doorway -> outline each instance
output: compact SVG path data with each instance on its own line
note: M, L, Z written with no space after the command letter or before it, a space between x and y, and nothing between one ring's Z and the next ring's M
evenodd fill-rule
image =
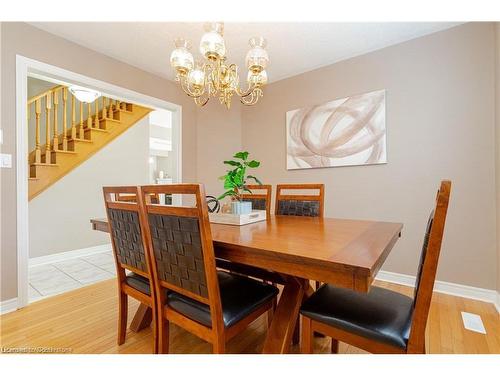
M107 97L123 102L134 103L164 113L168 113L170 117L171 146L169 151L171 163L169 171L172 183L182 182L181 137L181 121L182 115L181 106L151 97L101 81L97 80L66 70L17 55L16 60L16 114L19 124L17 128L17 207L18 298L17 302L18 308L25 306L29 300L29 286L28 279L30 239L28 192L28 182L29 170L26 162L29 149L29 131L26 113L28 98L27 82L29 77L49 82L54 84L67 86L74 85L86 87L100 92ZM46 263L60 259L56 254L53 258L45 258ZM58 230L46 223L48 230ZM90 229L90 223L87 226L81 230ZM146 161L145 170L149 166ZM145 155L147 161L149 155ZM80 254L76 250L75 255ZM39 264L44 263L43 259Z

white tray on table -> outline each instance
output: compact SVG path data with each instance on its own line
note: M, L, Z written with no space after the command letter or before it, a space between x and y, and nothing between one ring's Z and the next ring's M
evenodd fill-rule
M243 214L219 213L209 213L209 219L211 223L234 225L239 226L266 220L266 210L252 210L252 212L248 214Z

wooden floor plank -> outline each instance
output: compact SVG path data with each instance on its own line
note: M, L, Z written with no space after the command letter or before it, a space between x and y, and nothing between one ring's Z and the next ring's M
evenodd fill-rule
M127 340L123 346L116 345L117 308L116 280L107 280L102 282L36 302L21 310L0 316L0 346L4 348L23 347L36 347L67 348L73 353L152 353L152 333L149 327L138 332L127 330ZM500 318L494 306L488 303L435 293L430 310L426 340L428 353L500 353ZM227 353L259 353L262 349L267 329L267 321L264 315L255 321L243 332L228 342ZM211 353L211 346L193 335L172 324L170 335L171 353ZM466 330L463 326L461 311L469 312L480 315L487 331L486 335ZM330 338L315 337L314 347L315 353L330 353ZM376 284L411 296L413 292L412 288L383 282L376 282ZM339 353L355 354L366 352L340 342ZM130 298L128 319L130 323L139 304ZM296 345L291 348L291 353L298 353L300 348Z

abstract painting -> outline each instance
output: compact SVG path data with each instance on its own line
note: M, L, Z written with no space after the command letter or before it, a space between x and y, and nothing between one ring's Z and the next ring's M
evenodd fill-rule
M343 166L382 164L387 162L386 149L385 102L385 90L379 90L332 101L319 105L288 111L286 115L287 147L287 170Z

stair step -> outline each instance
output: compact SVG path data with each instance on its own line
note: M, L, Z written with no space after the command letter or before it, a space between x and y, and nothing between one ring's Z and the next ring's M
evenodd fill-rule
M67 150L51 150L51 154L52 153L56 152L54 153L69 154L76 154L76 152L75 151ZM42 155L45 155L46 151L45 149L42 153ZM62 143L58 144L61 145L62 145Z
M50 155L50 160L51 164L57 164L57 160L65 157L71 155L71 157L76 156L77 152L73 151L55 150L51 150ZM47 157L45 151L41 156L41 160L44 165L46 162Z
M30 166L29 178L36 178L37 176L37 170L42 167L59 167L59 165L57 164L36 163L31 163Z
M54 164L40 163L31 163L30 166L46 166L55 167L59 167L59 165L58 164Z
M98 132L109 133L109 130L97 128L86 128L83 130L88 131L94 131Z
M121 121L113 118L108 118L108 117L104 119L102 119L101 117L100 122L104 121L108 121L118 123L122 122Z
M68 143L73 142L91 143L94 141L87 139L74 138L76 139L68 139ZM60 144L62 144L61 142Z

